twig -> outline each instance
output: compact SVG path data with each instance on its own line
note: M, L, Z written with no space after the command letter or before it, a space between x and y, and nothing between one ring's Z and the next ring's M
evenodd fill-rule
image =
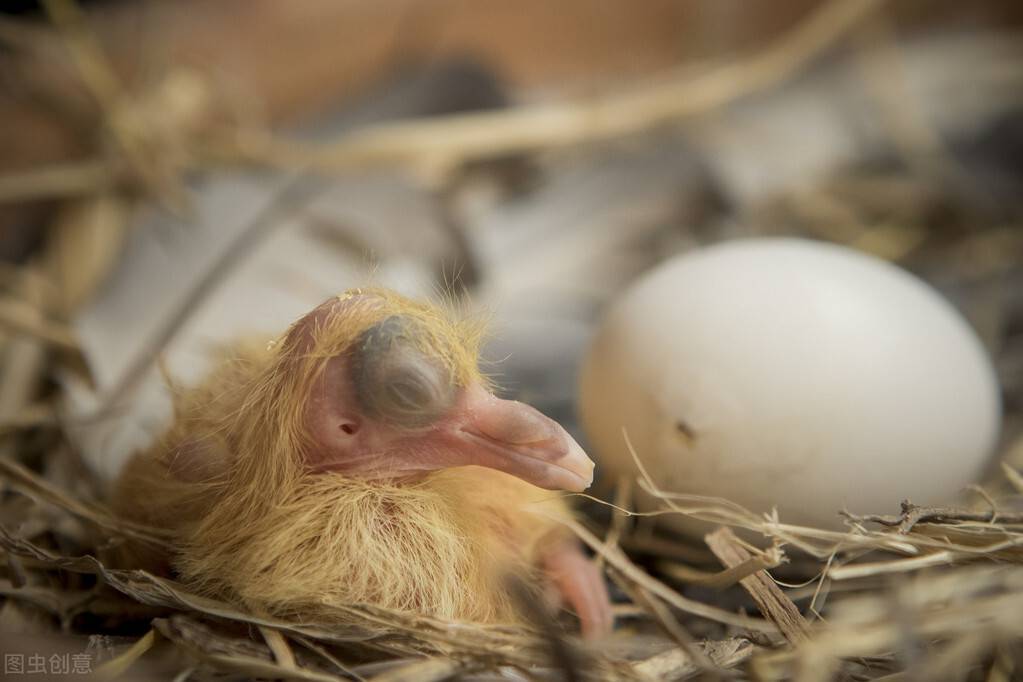
M882 562L863 563L834 567L827 572L827 577L836 580L846 580L884 574L912 572L924 568L950 564L958 558L965 558L960 554L949 551L940 551L918 557Z
M687 73L657 80L631 92L548 105L537 105L502 111L446 116L441 118L379 125L359 130L334 143L312 147L253 131L239 131L229 147L209 151L256 163L329 172L394 164L431 173L448 171L466 162L615 138L647 130L662 124L709 112L739 98L778 84L801 68L881 6L883 0L833 0L819 8L763 50L747 58L734 60L695 77Z
M289 667L278 662L240 653L223 653L204 650L200 643L184 636L176 630L172 621L165 619L156 619L153 624L156 630L165 638L195 657L220 669L234 672L248 678L266 678L296 680L302 680L308 682L345 682L345 678L330 674L295 666Z
M424 658L384 672L371 678L371 682L438 682L449 679L457 674L460 670L460 666L454 661L441 658Z
M49 352L37 336L26 333L10 335L0 352L0 376L4 377L0 385L0 421L6 421L16 417L37 398L45 376ZM45 281L34 267L26 267L21 269L12 286L13 291L28 308L18 311L25 316L21 321L32 327L38 325L47 306L50 296ZM6 439L0 443L0 461L15 455L14 442Z
M634 664L634 671L644 675L644 679L661 680L683 680L700 670L685 651L680 649L670 649ZM723 669L733 668L750 658L754 651L754 646L750 641L740 638L717 640L710 640L699 643L699 647L717 668L720 672L729 672Z
M27 302L4 296L0 301L0 327L6 327L13 330L36 338L49 344L65 350L78 351L79 347L74 335L66 325L45 318L39 308Z
M648 614L652 615L662 629L686 654L691 660L692 665L718 678L729 676L728 672L718 668L703 651L699 648L691 635L664 604L647 590L631 582L621 573L617 571L611 571L612 575L621 588L626 592L632 601L643 607Z
M39 403L26 406L17 414L0 421L0 436L27 429L43 427L57 427L59 423L52 406L46 404Z
M697 570L683 564L668 562L658 562L658 568L668 575L683 582L699 585L716 589L724 589L759 571L775 568L783 563L784 556L778 548L772 548L761 554L753 556L735 565L714 573Z
M134 360L119 380L108 393L95 413L83 418L87 420L102 418L110 414L123 398L133 390L153 365L162 352L174 339L184 325L198 309L200 305L233 270L245 261L249 254L280 225L285 214L295 206L307 201L324 187L321 183L309 182L299 173L287 180L277 194L256 216L194 285L191 290L175 311L164 319L155 339Z
M91 159L82 161L71 161L54 165L0 176L0 203L46 199L56 199L80 196L101 192L107 189L115 183L115 176L108 161Z
M155 642L155 630L150 629L146 634L120 655L104 663L95 670L96 678L107 680L120 676L124 673L140 658L151 649Z
M318 655L333 665L344 674L360 682L365 682L364 678L343 663L335 656L323 647L317 644L310 639L304 636L292 634L291 639L307 649Z
M865 21L854 36L859 47L853 54L860 64L868 94L876 105L879 123L885 128L897 152L909 163L917 163L922 159L946 158L947 154L942 140L912 97L907 94L909 90L902 57L891 18L876 13L869 21Z
M569 519L562 519L551 516L574 532L587 545L596 552L603 555L608 565L615 568L634 582L679 610L714 621L759 632L773 633L778 630L773 624L759 619L735 614L707 604L686 598L662 582L657 580L632 563L620 548L614 546L605 547L602 541L576 521Z
M740 583L753 599L761 612L767 619L776 624L784 637L791 643L798 643L808 639L810 627L794 604L781 590L764 570L742 579ZM726 567L740 566L752 557L731 530L725 526L705 536L705 542Z
M908 534L917 523L953 523L962 521L1010 524L1023 524L1023 513L1002 513L995 510L981 511L973 511L948 507L926 507L914 505L908 499L901 502L902 511L901 515L855 515L847 511L841 512L843 516L856 523L871 522L890 527L897 527L900 534Z
M713 560L711 553L704 548L654 536L643 536L635 534L622 536L618 544L630 554L651 555L660 559L699 563L705 563Z
M159 161L173 155L174 150L153 145L160 133L154 134L155 126L142 122L133 108L141 97L135 95L130 97L94 34L86 26L86 16L75 0L43 0L42 5L62 37L66 48L87 89L96 101L102 113L102 124L120 152L119 158L134 177L148 190L150 195L161 200L165 207L176 213L187 211L187 196L179 170L172 168L169 174Z
M654 80L634 91L547 105L538 105L493 112L453 115L373 126L358 130L335 142L312 147L296 141L277 138L263 131L234 129L225 139L194 143L215 160L328 172L383 166L400 166L437 178L471 162L551 148L570 146L638 133L666 123L710 112L735 100L782 83L878 9L885 0L833 0L816 10L757 54L721 65L694 77L689 71ZM158 197L179 191L143 163L147 156L145 133L125 127L119 98L122 88L96 40L83 28L83 14L71 0L48 0L43 4L65 37L69 51L84 81L106 114L106 124L122 150L128 166ZM107 160L100 159L0 178L0 201L80 194L106 187L117 180Z
M522 577L514 573L505 576L505 586L517 606L520 614L534 627L540 632L543 640L546 644L553 666L560 671L565 682L579 682L585 678L584 669L584 660L566 636L551 612L537 596L537 591Z
M265 642L272 653L277 664L283 668L289 670L294 670L298 668L294 655L282 632L266 626L257 626Z
M101 107L105 109L108 115L113 113L122 91L119 81L102 50L91 33L85 28L85 17L77 3L72 0L43 0L42 4L51 21L62 33L73 62L79 70L84 82Z
M1007 479L1017 492L1023 493L1023 474L1022 474L1006 462L1002 462L1001 465L1002 470Z
M618 514L612 513L611 520L603 543L605 548L618 545L629 518L626 514ZM631 508L632 496L632 483L627 477L620 477L616 483L614 499L615 507L626 509ZM598 552L597 557L598 565L602 565L604 560L603 555Z
M7 457L0 457L0 479L6 479L17 489L34 499L41 500L65 510L77 517L107 531L142 542L159 545L166 540L166 532L112 517L105 511L71 496L37 475L19 463Z

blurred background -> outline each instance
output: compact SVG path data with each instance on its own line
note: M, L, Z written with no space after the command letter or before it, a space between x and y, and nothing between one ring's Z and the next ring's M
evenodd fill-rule
M417 297L455 294L492 318L484 365L505 394L533 404L579 435L575 413L578 366L607 303L636 277L670 257L726 238L792 234L842 244L897 263L931 282L967 316L995 360L1006 414L1000 453L1018 469L1023 463L1023 5L1012 0L963 3L950 0L780 0L752 3L735 0L374 0L91 0L5 1L0 19L0 449L73 494L90 499L130 453L157 435L170 419L166 379L187 384L203 376L213 350L247 334L271 338L315 304L351 286L385 285ZM12 504L2 509L7 518L29 518Z
M1023 10L1017 2L946 2L850 0L755 3L690 0L521 2L435 0L141 1L7 2L0 25L0 243L4 292L0 307L0 422L15 437L34 438L40 451L57 436L29 428L62 421L64 434L109 472L163 426L169 414L159 367L184 383L200 377L211 348L247 333L274 334L312 305L346 288L372 282L418 296L457 291L494 318L487 366L502 388L573 426L576 368L604 304L641 272L680 252L721 239L760 234L794 234L846 244L896 262L930 280L966 313L997 360L1005 394L1008 442L1014 440L1023 376L1023 194L1023 43L1017 34Z

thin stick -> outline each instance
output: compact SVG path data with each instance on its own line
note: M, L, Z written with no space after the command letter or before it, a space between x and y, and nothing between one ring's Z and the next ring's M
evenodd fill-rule
M400 166L430 177L442 177L460 165L489 158L581 144L633 134L668 123L708 113L742 97L775 86L803 68L828 47L878 10L885 0L833 0L819 8L759 53L726 63L694 77L690 70L654 79L633 91L548 105L538 105L493 112L454 115L372 126L356 131L335 142L313 146L276 137L260 130L233 130L226 138L208 140L202 147L208 160L249 163L317 172L332 172L383 166ZM95 40L83 29L81 12L70 0L46 0L46 8L67 39L68 47L85 83L107 113L108 123L131 163L138 160L137 142L114 125L114 102L121 87ZM95 160L0 178L0 201L78 194L110 185L116 179L106 160ZM160 178L144 177L149 186L161 190ZM145 175L145 164L129 163L133 171Z
M121 519L115 518L104 510L74 497L60 489L8 456L0 456L0 480L6 480L15 488L33 499L43 501L65 510L77 517L107 531L130 538L137 541L158 545L166 541L168 533L144 525Z
M29 404L18 413L7 418L0 419L0 437L22 430L43 427L57 427L59 423L52 406L44 403Z
M265 642L272 653L277 664L283 668L289 670L296 670L298 667L293 653L284 636L281 632L270 627L260 625L258 628Z
M912 572L924 568L945 565L952 563L957 559L962 559L963 555L949 551L940 551L922 556L885 562L874 562L840 566L830 569L827 573L828 577L835 580L847 580L882 574L901 573Z
M0 301L0 327L6 327L20 333L34 337L49 344L65 350L78 351L79 347L74 335L66 325L47 319L39 308L28 302L9 297L2 297Z
M1023 474L1022 474L1006 462L1001 462L1001 468L1003 473L1012 486L1020 493L1023 493ZM1023 439L1019 442L1023 445Z
M82 161L71 161L0 176L0 203L46 199L57 199L82 196L100 192L109 188L116 180L109 163L104 160L90 159Z
M760 571L741 580L740 584L751 596L764 616L777 625L781 633L789 642L798 643L806 640L809 636L810 627L792 601L786 596L765 571ZM705 542L727 568L741 565L750 559L751 555L742 545L737 536L727 527L723 527L705 536Z
M725 624L761 632L774 633L778 629L772 624L762 620L732 613L716 607L686 598L660 581L654 578L632 563L620 548L614 546L605 547L602 541L576 521L569 519L561 519L551 516L574 532L587 545L596 552L604 556L608 564L616 569L635 583L679 610Z
M604 547L617 546L629 517L624 514L612 514L611 521L604 542ZM631 507L632 497L632 482L625 477L620 477L616 483L614 502L615 507L626 509ZM602 565L604 560L602 554L598 553L597 558L598 564Z
M659 562L658 567L666 574L680 581L717 589L724 589L760 571L777 567L783 562L783 556L779 549L773 548L766 552L753 556L735 565L718 572L712 573L691 568L687 565L670 562Z
M897 527L900 534L907 534L917 523L951 523L963 521L993 523L997 520L1000 524L1023 524L1023 513L1001 513L994 509L986 511L976 511L947 507L928 507L918 506L905 499L901 504L902 512L899 516L885 515L869 515L859 516L843 511L843 516L855 522L872 522L891 527Z
M335 656L323 647L317 644L307 637L291 633L291 639L304 647L320 656L335 666L344 674L349 676L359 682L364 682L364 678L343 663Z
M209 151L255 163L327 171L397 165L432 173L448 171L464 162L616 138L711 111L744 96L772 87L792 75L879 8L884 0L833 0L819 8L763 50L747 58L734 60L695 77L687 73L653 81L634 91L555 104L530 106L504 111L446 116L434 119L385 124L356 131L335 142L312 147L255 131L239 131L229 147Z
M108 115L113 113L122 91L121 84L92 33L85 27L85 15L74 0L43 0L42 4L51 21L62 33L65 39L65 45L71 54L72 60L89 90Z
M311 182L301 174L296 174L287 181L272 201L260 212L195 284L189 293L174 312L165 318L155 338L136 358L105 398L96 413L83 418L87 420L102 418L112 413L126 395L134 389L153 365L162 352L176 337L180 330L196 311L202 303L230 273L234 271L280 224L287 211L307 201L325 187L321 183Z
M112 679L123 674L140 658L151 649L155 642L155 630L151 629L125 651L116 657L104 663L95 670L95 676L100 679Z
M648 591L640 586L630 582L624 575L616 571L612 571L613 576L617 578L616 582L628 595L632 601L643 607L646 612L654 617L662 629L690 658L695 666L719 679L726 676L726 672L718 668L702 650L697 646L693 637L664 604Z

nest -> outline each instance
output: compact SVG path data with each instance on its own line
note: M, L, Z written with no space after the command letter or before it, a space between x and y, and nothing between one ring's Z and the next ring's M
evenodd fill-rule
M144 92L122 92L70 2L44 2L69 49L70 65L98 104L95 117L104 142L95 158L0 178L0 199L61 199L44 247L28 264L3 270L3 389L0 393L0 544L6 564L0 571L0 631L21 632L2 648L29 671L33 655L112 677L198 679L232 677L312 680L615 679L1017 679L1023 667L1023 443L1017 435L1022 394L1023 305L983 286L1023 276L1019 195L1006 204L976 191L975 176L882 84L897 155L840 168L821 181L743 206L739 221L749 234L800 234L854 246L922 272L966 284L967 307L980 321L998 318L987 340L996 349L1006 406L1006 443L997 475L972 491L973 505L950 508L918 507L908 500L891 516L843 512L845 531L793 526L776 513L758 514L727 501L661 490L637 466L637 485L658 502L656 512L633 512L630 482L623 482L613 499L588 502L586 520L568 525L603 565L615 588L618 629L611 639L592 646L571 635L571 616L547 613L522 597L528 627L479 626L351 603L342 614L345 627L279 620L195 594L170 578L102 565L102 550L127 538L161 541L159 531L116 518L105 509L96 482L73 448L57 374L89 375L70 321L96 293L127 237L130 209L140 201L187 213L186 173L215 164L256 164L293 178L267 212L260 214L230 257L203 280L162 332L147 360L110 391L102 411L108 418L217 280L279 217L307 194L310 176L400 166L442 196L478 163L607 143L681 124L782 82L871 17L879 2L830 2L760 53L698 74L675 74L624 94L367 128L320 145L286 140L254 125L233 106L214 108L209 81L178 71ZM653 523L663 515L683 515L712 525L702 542L673 536ZM0 38L31 52L31 42L15 25L2 24ZM727 220L697 238L707 242L735 233ZM976 153L998 139L971 141ZM466 248L467 271L477 270Z
M16 531L0 528L0 544L9 560L3 593L10 605L5 617L47 614L67 632L95 631L85 648L99 673L112 676L132 668L132 678L182 673L181 659L167 649L187 653L187 674L202 680L215 671L244 676L305 680L482 678L515 670L528 677L578 679L684 679L703 676L766 680L826 680L839 674L855 679L875 679L898 673L926 679L967 679L981 671L1012 680L1023 632L1023 513L1001 510L1023 500L1023 474L1005 464L1003 473L1015 492L999 500L984 495L985 509L927 508L903 502L901 515L857 516L847 512L848 531L838 532L786 524L775 515L757 515L724 500L664 492L644 476L640 485L660 502L660 509L646 515L679 514L718 525L702 548L630 527L631 514L619 513L600 536L578 522L569 527L600 559L623 598L617 607L619 632L598 647L578 642L552 616L522 600L533 627L512 628L447 622L355 603L343 611L344 627L276 620L192 593L176 581L141 571L108 568L95 558L101 546L126 537L159 539L54 486L21 465L2 459L0 467L9 490L4 512L20 521ZM67 640L42 628L31 640L33 650L66 650ZM732 529L750 532L771 542L766 550L743 541ZM812 576L796 586L779 580L781 574ZM29 639L16 640L23 650Z

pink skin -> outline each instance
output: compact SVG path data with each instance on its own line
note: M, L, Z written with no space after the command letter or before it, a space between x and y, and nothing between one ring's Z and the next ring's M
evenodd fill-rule
M596 639L612 631L614 618L609 597L602 573L595 563L585 556L574 539L562 538L541 556L541 565L551 584L558 592L556 601L565 601L580 619L582 635L588 639Z
M338 471L370 478L404 479L448 467L472 465L494 468L545 489L583 491L591 484L594 465L581 448L560 425L524 403L499 399L480 385L463 388L449 412L429 426L411 430L374 421L360 414L357 405L345 357L338 357L330 361L309 399L306 415L314 440L321 446L307 456L313 469ZM542 555L540 564L561 597L580 617L583 635L592 638L608 633L612 625L611 607L603 577L574 539L560 538Z
M424 428L408 429L377 422L360 415L344 357L339 357L329 362L319 382L312 392L306 414L315 442L321 446L309 456L309 463L316 469L341 471L371 478L400 479L444 468L472 465L493 468L515 476L541 488L579 492L591 485L594 465L582 449L561 426L530 406L515 401L501 400L478 385L462 389L455 404L444 417Z

